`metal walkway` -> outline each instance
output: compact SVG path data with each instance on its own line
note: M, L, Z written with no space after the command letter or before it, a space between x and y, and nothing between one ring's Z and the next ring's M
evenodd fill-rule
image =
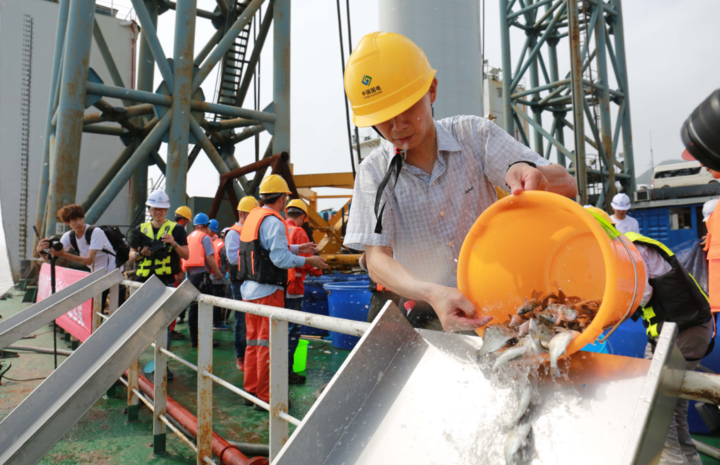
M155 276L141 287L55 371L27 398L0 423L0 464L33 464L38 462L56 443L118 379L121 375L155 339L162 335L170 324L193 300L200 292L187 281L175 289L166 287Z
M106 274L105 269L96 271L45 299L29 307L23 311L7 319L0 322L0 351L36 330L58 318L72 309L93 298L112 286L118 284L124 279L120 269Z

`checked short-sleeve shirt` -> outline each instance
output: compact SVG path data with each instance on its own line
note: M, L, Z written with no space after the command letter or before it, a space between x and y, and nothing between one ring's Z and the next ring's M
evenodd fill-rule
M374 211L375 195L395 152L394 146L386 140L366 158L358 168L347 230L344 243L348 247L364 251L365 245L393 247L394 258L421 280L453 287L457 287L457 262L464 239L475 221L497 198L494 186L509 190L505 182L505 176L509 166L517 161L529 161L543 167L551 163L511 137L508 133L487 119L475 116L457 116L435 121L438 155L431 175L404 162L396 184L394 173L383 194L381 205L386 205L383 217L381 235L374 232L376 221Z

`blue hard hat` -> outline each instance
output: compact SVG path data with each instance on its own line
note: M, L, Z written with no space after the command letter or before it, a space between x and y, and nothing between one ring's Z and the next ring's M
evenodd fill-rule
M219 222L215 219L211 219L209 225L209 229L214 232L219 232Z
M207 225L210 221L209 217L204 213L198 213L195 217L193 221L194 225Z

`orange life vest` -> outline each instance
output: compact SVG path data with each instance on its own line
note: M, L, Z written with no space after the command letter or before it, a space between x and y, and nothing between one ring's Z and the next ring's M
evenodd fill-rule
M248 216L243 226L240 238L239 258L238 263L239 267L238 274L240 280L251 280L263 284L272 284L280 286L286 286L288 282L288 270L277 267L270 259L270 252L262 247L259 238L259 230L262 223L268 216L274 216L284 223L286 236L289 243L289 232L288 227L283 218L276 212L268 208L255 208Z
M288 283L287 292L291 295L304 295L304 281L307 273L303 267L288 269ZM289 218L286 222L289 233L289 245L299 245L308 241L307 235L303 229L295 225Z
M214 255L214 256L219 269L220 268L221 260L220 254L222 249L224 246L224 241L218 237L216 236L212 238Z
M710 306L713 313L720 313L720 216L717 217L713 212L707 222L708 231L705 249L708 253L708 289Z
M203 232L195 229L187 238L189 253L189 258L182 261L182 267L183 271L187 271L188 268L195 267L202 267L206 266L205 261L205 250L202 243L203 238L208 235Z

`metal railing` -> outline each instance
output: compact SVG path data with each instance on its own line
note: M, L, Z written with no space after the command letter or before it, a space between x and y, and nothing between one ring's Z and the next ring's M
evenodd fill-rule
M132 364L127 373L127 380L120 378L127 387L127 401L129 415L137 415L138 402L143 402L153 413L153 433L155 437L164 436L168 428L177 435L197 453L197 464L215 463L212 459L212 388L215 383L267 410L269 414L269 461L273 460L287 441L289 434L288 423L298 426L302 421L288 414L288 322L359 337L370 327L369 323L343 319L239 301L203 294L196 298L198 305L198 357L197 366L166 349L167 335L164 331L151 345L154 349L154 403L150 401L142 392L138 384L139 360ZM213 374L213 332L212 323L214 306L235 311L270 318L270 403L266 402ZM195 443L174 425L167 417L166 409L167 389L167 361L169 357L197 372L197 435ZM101 295L94 299L93 316L93 331L100 326L101 322L110 318L101 313ZM118 284L110 289L109 315L117 310ZM143 284L126 280L121 283L132 293Z

